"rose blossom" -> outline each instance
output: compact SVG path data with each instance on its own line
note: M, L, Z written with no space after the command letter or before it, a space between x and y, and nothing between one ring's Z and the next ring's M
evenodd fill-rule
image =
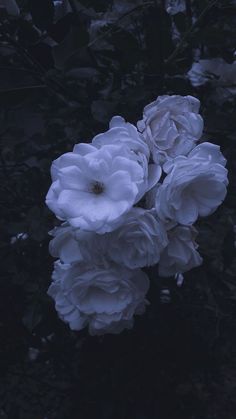
M75 262L82 261L83 259L78 241L75 240L71 226L65 223L59 227L56 227L48 233L54 237L49 244L49 251L52 256L60 259L62 262L67 264Z
M143 135L151 150L154 162L163 162L170 157L175 157L178 155L185 155L194 147L197 140L201 137L203 128L203 122L202 117L198 114L200 104L199 100L191 96L181 96L175 95L171 96L165 95L159 97L153 102L146 106L143 113L143 120L138 122L138 129Z
M56 261L53 276L53 281L49 288L48 293L54 300L56 309L60 318L69 325L72 330L80 330L88 324L90 334L93 335L107 333L120 333L123 329L133 327L133 314L143 314L147 302L145 297L149 287L149 281L147 275L139 269L132 270L113 264L105 268L78 263L70 265L64 265Z
M172 276L178 273L183 273L193 268L198 266L202 264L202 259L196 249L198 247L195 241L195 239L197 232L193 227L182 226L178 226L168 231L168 238L169 242L161 254L160 260L158 265L159 275L165 277Z
M203 59L193 63L191 69L188 71L187 76L191 83L193 87L198 87L204 85L208 82L210 82L217 87L220 86L234 86L236 82L236 64L235 60L232 64L227 63L224 59L220 58L213 58L209 59Z
M125 266L131 269L147 266L150 266L158 263L160 257L160 253L167 244L167 235L163 223L156 218L153 211L145 210L141 208L134 207L129 213L125 215L121 226L116 230L106 235L108 243L107 248L108 256L117 263Z
M92 141L92 145L98 148L102 146L111 144L116 145L121 145L127 147L136 153L141 153L145 155L149 159L150 152L149 148L141 134L137 130L137 129L133 124L125 122L124 118L120 116L114 116L111 120L109 126L109 130L103 133L96 135Z
M103 234L104 232L111 231L116 228L119 223L121 216L130 210L133 205L141 198L140 193L143 194L147 185L146 178L147 174L141 164L137 161L135 153L131 153L129 149L119 145L105 145L98 149L92 145L86 144L80 144L75 147L73 152L64 154L53 162L51 172L53 182L49 190L46 198L46 202L49 207L60 219L68 221L72 227L80 228L84 230L93 231Z
M180 156L169 162L164 165L164 170L168 173L163 182L157 189L156 200L156 211L161 220L167 221L172 220L184 225L189 225L194 223L199 216L207 216L214 212L224 199L226 195L228 182L227 177L227 171L224 166L225 160L220 151L218 146L208 143L202 143L191 151L188 157Z
M93 232L85 231L78 229L74 229L66 223L64 223L59 227L55 227L50 233L54 238L50 241L49 246L49 250L52 256L60 259L63 263L70 264L68 263L87 261L85 262L102 263L107 259L106 255L107 251L107 242L106 235L97 234Z

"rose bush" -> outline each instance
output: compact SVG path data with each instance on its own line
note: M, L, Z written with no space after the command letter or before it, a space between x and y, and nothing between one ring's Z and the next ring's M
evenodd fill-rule
M225 198L228 184L226 162L218 146L207 142L196 145L202 133L203 123L199 112L199 100L190 96L162 96L144 108L143 120L138 122L138 129L118 115L111 119L108 131L94 137L91 144L77 144L71 153L66 153L53 162L51 172L53 182L45 199L49 207L63 223L51 231L53 238L49 247L51 254L60 260L55 263L52 283L48 292L55 301L56 309L61 319L68 323L72 330L80 330L88 324L90 334L115 333L133 326L133 316L144 311L149 283L147 276L139 269L158 264L159 275L165 277L173 276L181 279L178 284L183 282L183 273L202 264L202 259L197 250L195 222L199 216L207 216L214 212Z

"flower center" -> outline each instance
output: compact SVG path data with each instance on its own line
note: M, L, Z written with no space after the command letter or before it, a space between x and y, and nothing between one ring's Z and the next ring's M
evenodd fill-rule
M93 183L92 186L92 192L97 195L102 193L104 190L104 184L97 181Z

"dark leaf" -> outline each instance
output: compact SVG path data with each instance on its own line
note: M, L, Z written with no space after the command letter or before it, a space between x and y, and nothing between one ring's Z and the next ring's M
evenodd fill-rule
M226 235L224 240L223 243L222 256L223 254L223 261L225 269L230 266L232 262L235 257L235 235L233 229L230 229Z
M30 0L29 6L33 21L37 27L43 30L48 29L53 22L54 10L54 4L52 0Z
M186 31L186 16L185 14L180 12L181 13L178 13L173 16L174 22L179 32L182 33Z
M40 36L40 34L37 28L32 25L32 23L22 19L23 20L19 20L18 32L18 36L20 44L26 46L33 44L37 42Z
M51 37L57 42L59 43L63 41L63 40L69 32L72 24L73 24L74 20L74 17L72 13L68 13L67 15L58 21L49 28L48 32Z
M80 54L80 49L87 44L89 39L87 29L81 25L81 27L72 26L69 32L63 41L57 46L53 47L53 54L56 68L64 69L67 65L67 61L73 57L76 53Z
M47 70L54 67L54 63L51 46L49 45L45 42L40 42L38 43L30 46L28 49L30 53L38 63L39 63Z
M28 71L23 68L5 67L0 67L0 91L14 90L15 89L25 87L33 86L39 83L35 82L35 77Z

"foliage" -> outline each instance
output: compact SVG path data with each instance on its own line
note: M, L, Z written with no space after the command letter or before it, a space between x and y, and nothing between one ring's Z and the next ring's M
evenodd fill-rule
M215 80L193 89L187 76L197 52L201 59L220 57L232 64L234 57L235 22L234 1L185 0L185 7L175 14L167 13L164 1L134 0L95 1L87 0L62 2L28 0L10 1L0 3L0 21L1 63L0 67L1 137L1 263L2 267L0 317L1 349L0 419L134 418L235 419L235 372L236 266L234 240L236 192L235 163L236 154L234 132L235 86L219 86ZM195 95L203 102L201 111L205 121L205 138L219 144L228 162L230 184L226 201L214 215L199 222L200 251L205 261L204 266L186 274L184 284L180 288L171 280L157 278L155 271L150 270L152 285L149 297L152 303L144 317L137 320L134 329L121 335L92 338L85 332L73 333L57 318L51 300L46 294L50 280L52 261L48 253L48 230L52 228L54 219L45 206L44 199L50 183L49 172L51 161L71 148L75 142L88 142L98 132L107 129L109 118L115 114L121 114L131 122L140 119L143 106L161 94Z

